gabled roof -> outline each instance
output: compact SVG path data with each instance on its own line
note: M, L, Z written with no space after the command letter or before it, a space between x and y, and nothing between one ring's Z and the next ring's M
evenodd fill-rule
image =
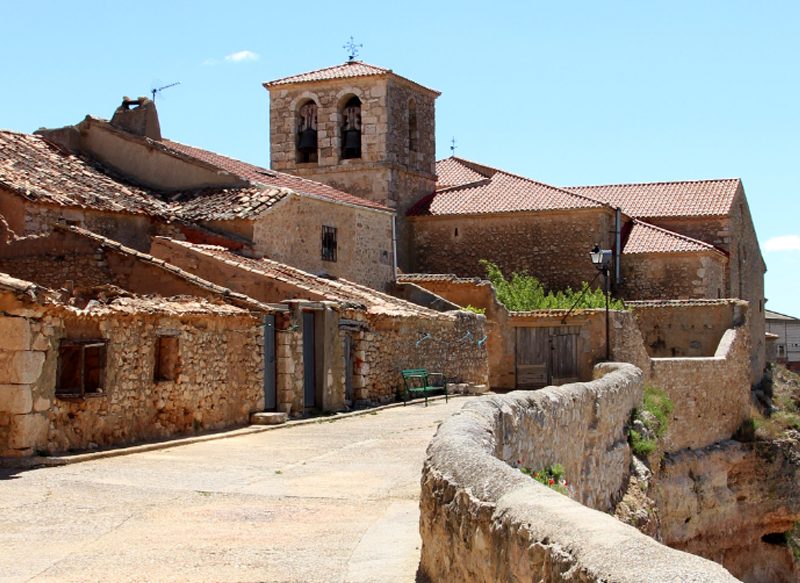
M667 253L707 252L718 253L721 257L725 255L712 246L706 243L638 220L633 219L631 229L624 246L623 253L627 255L636 254Z
M31 201L73 207L165 217L170 214L170 207L147 190L136 186L124 183L109 176L96 164L62 150L38 136L0 129L0 186L18 194Z
M584 196L496 169L480 165L458 158L453 157L437 163L437 175L441 167L444 178L460 184L441 189L417 202L408 212L408 216L441 215L467 215L514 212L559 210L604 207L601 203Z
M730 212L736 192L742 183L738 178L688 181L563 187L565 190L586 196L622 209L628 215L639 218L727 216Z
M358 206L380 210L391 210L381 204L359 197L324 184L289 174L268 169L206 150L165 139L160 142L165 148L213 165L244 180L271 187L273 191L277 189L290 189L298 193L316 196L336 202L340 202Z
M413 316L425 315L429 317L447 317L447 315L344 279L330 280L266 258L258 259L243 257L219 246L193 244L183 241L168 239L171 243L185 247L237 267L269 278L273 278L331 301L341 302L356 307L364 307L372 313Z
M800 318L798 318L770 310L765 310L765 318L768 320L772 320L791 321L796 322L800 321Z
M353 60L332 66L286 77L264 83L265 88L299 83L363 77L392 75L438 95L440 93L394 73L391 69L383 68L360 61Z

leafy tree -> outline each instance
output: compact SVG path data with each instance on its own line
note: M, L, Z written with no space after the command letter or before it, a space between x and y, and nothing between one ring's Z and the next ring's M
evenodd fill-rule
M579 296L584 295L576 307L593 308L605 308L605 298L603 290L599 288L592 290L587 282L583 282L580 290L573 290L569 287L565 290L547 291L537 278L526 273L513 272L510 279L506 279L500 268L495 264L483 258L480 263L486 270L487 277L495 288L498 300L502 303L511 311L528 311L540 309L570 309L578 300ZM610 309L621 310L625 307L620 300L612 298L610 302Z

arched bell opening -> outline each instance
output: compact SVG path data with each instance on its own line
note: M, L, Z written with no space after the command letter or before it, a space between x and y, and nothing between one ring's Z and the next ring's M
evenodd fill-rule
M299 163L310 163L318 161L317 117L317 106L314 101L308 100L301 105L298 110L297 123L296 146L296 161Z
M357 97L352 95L345 103L341 115L342 122L341 133L341 158L346 159L361 158L362 153L361 146L361 100Z

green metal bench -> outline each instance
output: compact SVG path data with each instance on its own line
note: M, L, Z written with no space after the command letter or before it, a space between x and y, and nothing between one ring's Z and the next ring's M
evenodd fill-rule
M411 397L422 395L425 399L425 406L427 406L428 395L436 393L443 392L447 403L448 398L447 383L443 373L427 372L426 369L407 369L401 371L403 377L404 385L403 400L404 406Z

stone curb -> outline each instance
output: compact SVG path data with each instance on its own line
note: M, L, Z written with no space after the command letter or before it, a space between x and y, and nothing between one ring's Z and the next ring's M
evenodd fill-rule
M325 416L292 420L280 425L251 425L246 427L225 431L170 440L144 444L76 454L55 456L36 456L20 459L8 458L4 460L0 459L0 468L32 469L42 467L55 467L107 458L154 451L187 445L236 437L281 429L321 423L332 422L343 419L372 414L385 410L404 406L404 402L397 402L370 408ZM424 399L408 401L409 405L424 405ZM444 395L428 397L428 401L438 401L444 399ZM455 394L447 396L451 398L460 397L470 395Z

